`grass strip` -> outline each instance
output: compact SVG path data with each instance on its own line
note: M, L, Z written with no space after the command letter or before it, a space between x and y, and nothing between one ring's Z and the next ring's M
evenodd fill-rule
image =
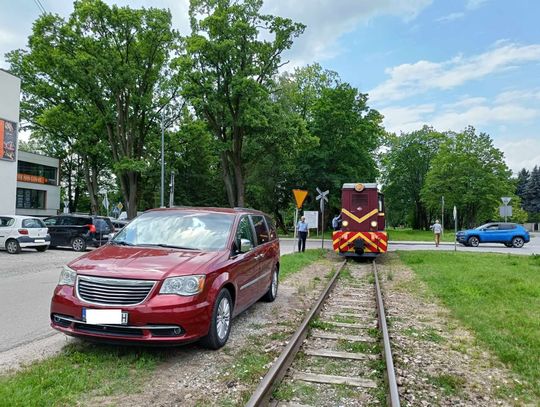
M431 231L420 230L406 229L397 229L387 228L388 235L388 239L392 241L425 241L434 242L434 233ZM450 242L454 242L455 238L454 232L445 232L441 237L441 241Z
M162 360L162 353L157 350L144 350L134 347L114 347L103 345L96 345L81 343L67 345L59 355L32 364L15 374L0 377L0 406L42 406L75 405L80 396L84 394L109 395L118 393L135 392L145 376L155 368L158 362Z
M319 249L309 249L302 253L292 253L281 256L280 263L280 280L283 280L307 266L316 261L321 260L325 258L329 250Z
M413 269L416 273L443 302L451 311L455 317L476 333L477 339L486 345L506 365L530 384L521 389L524 395L540 400L540 386L533 385L540 382L540 303L540 256L522 256L497 254L426 252L399 252L400 258Z

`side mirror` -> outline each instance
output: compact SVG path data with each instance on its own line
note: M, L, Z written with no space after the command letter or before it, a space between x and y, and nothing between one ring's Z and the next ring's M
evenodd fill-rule
M240 253L244 253L248 252L253 249L253 246L250 240L246 239L240 239Z

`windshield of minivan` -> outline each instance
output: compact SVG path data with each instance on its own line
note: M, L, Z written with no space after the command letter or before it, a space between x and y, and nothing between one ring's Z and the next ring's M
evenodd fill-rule
M158 246L209 251L216 251L225 248L235 215L227 214L184 211L155 211L146 213L136 218L122 229L110 243L117 244L140 246Z

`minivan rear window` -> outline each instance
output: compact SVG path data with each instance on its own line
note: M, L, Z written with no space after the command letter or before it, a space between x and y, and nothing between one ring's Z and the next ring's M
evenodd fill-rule
M252 219L256 234L258 244L263 244L269 241L269 234L263 216L252 216Z

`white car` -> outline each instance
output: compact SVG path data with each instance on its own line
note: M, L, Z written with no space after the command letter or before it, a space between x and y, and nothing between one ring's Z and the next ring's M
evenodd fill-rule
M41 219L34 217L14 215L0 215L0 249L6 249L9 254L16 254L20 252L22 248L34 248L38 251L43 252L49 247L51 239L46 226Z

